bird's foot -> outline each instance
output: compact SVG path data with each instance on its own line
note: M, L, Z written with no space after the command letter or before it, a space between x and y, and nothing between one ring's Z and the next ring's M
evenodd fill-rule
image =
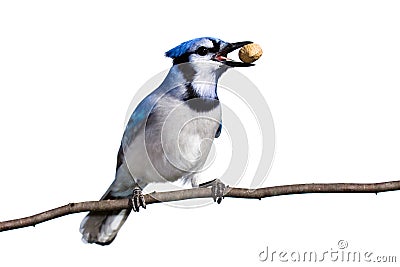
M220 204L222 200L224 197L224 195L226 187L224 183L222 183L219 179L216 179L200 184L199 187L207 187L211 186L212 196L213 200L219 204Z
M142 191L139 187L135 187L133 191L132 202L132 208L134 212L138 212L140 207L146 209L146 205L144 197L142 193Z

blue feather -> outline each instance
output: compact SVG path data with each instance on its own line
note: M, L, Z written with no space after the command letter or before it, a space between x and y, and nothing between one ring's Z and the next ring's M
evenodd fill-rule
M218 42L222 41L220 39L212 37L202 37L200 38L196 38L182 43L174 48L171 49L165 53L165 56L172 58L177 58L181 56L190 51L195 44L202 39L214 40L214 41Z
M222 129L222 119L217 130L215 134L215 138L218 138L220 136Z
M122 141L122 146L128 146L133 140L136 136L137 132L143 125L147 120L157 100L156 96L150 94L139 103L139 104L132 114L130 118L126 127Z

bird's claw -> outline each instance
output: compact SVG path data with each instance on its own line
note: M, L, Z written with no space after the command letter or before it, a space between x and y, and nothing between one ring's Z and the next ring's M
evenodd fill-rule
M204 183L199 185L201 187L206 187L211 186L212 196L213 200L219 204L220 204L222 200L224 197L224 195L226 187L224 183L223 183L218 179L214 179L214 180L207 182Z
M138 187L137 187L133 190L132 203L132 208L134 212L138 212L140 207L146 209L146 205L144 197L142 193L142 190Z
M213 200L219 204L220 204L223 198L224 198L225 184L223 183L218 179L216 179L215 183L211 186Z

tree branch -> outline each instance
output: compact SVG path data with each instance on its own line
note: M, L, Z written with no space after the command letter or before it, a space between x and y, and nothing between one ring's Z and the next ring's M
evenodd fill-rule
M374 193L400 190L400 181L390 181L379 183L351 183L299 184L276 186L256 189L234 188L228 187L224 195L226 197L238 198L257 199L268 197L293 194L316 193ZM15 229L31 226L50 220L74 213L93 211L108 211L119 210L133 207L130 199L118 199L116 200L88 201L86 202L72 203L31 216L23 218L0 222L0 232ZM156 192L145 195L146 204L150 204L163 202L167 202L197 198L212 198L211 188L195 188L191 189L163 192Z

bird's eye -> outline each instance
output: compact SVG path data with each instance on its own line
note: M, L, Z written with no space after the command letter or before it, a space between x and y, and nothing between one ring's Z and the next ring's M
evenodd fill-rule
M208 54L208 48L202 46L200 47L196 50L196 53L201 56L204 56Z

